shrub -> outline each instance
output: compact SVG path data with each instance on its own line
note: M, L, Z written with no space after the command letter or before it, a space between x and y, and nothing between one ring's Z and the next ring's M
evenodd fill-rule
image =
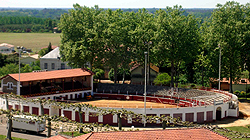
M157 76L154 81L155 84L158 85L162 85L160 84L165 85L166 85L170 83L171 81L171 77L167 74L169 73L164 73L157 75Z
M240 91L239 90L235 90L234 93L234 94L238 96L239 94L240 96Z

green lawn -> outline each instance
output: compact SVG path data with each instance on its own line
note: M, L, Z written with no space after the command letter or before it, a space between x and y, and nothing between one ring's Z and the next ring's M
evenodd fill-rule
M23 46L26 48L32 49L33 51L34 52L39 51L41 47L48 46L48 45L50 41L52 45L59 46L60 42L60 35L58 32L57 34L51 33L0 33L0 44L3 43L7 43L15 45L15 47L18 46Z
M13 137L12 137L12 140L28 140L26 139L19 138ZM6 136L4 135L0 135L0 140L5 140Z
M82 135L89 133L87 132L80 133L78 132L73 132L73 137L79 136ZM68 136L72 136L72 132L60 132L59 134L67 135Z
M242 133L246 133L250 134L250 129L246 127L240 126L236 126L234 127L225 127L228 129ZM236 136L235 134L228 132L220 131L216 131L216 132L221 134L232 139L233 140L249 140L249 137L248 139L246 138L232 138Z

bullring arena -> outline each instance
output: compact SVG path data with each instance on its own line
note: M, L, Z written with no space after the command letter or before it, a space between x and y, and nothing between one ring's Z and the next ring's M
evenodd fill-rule
M104 84L100 83L93 85L93 74L87 70L75 69L71 70L60 70L61 75L52 75L53 71L47 72L40 72L43 76L39 76L39 72L31 74L25 73L26 78L23 78L21 73L21 81L22 85L21 90L21 95L28 98L40 98L48 100L49 99L69 103L85 103L105 109L124 109L139 114L144 114L144 98L143 96L144 90L144 85L118 84ZM220 91L212 89L194 89L172 88L161 86L148 86L146 102L147 106L146 111L146 116L161 116L163 115L175 118L179 117L182 120L197 123L205 123L223 119L229 117L239 117L238 97L225 91ZM118 121L117 120L118 118L116 114L98 115L90 115L98 113L94 110L84 108L82 117L84 122L89 123L93 123L97 122L102 124L117 125ZM78 111L73 108L62 108L51 105L44 105L44 113L50 115L63 115L71 120L78 121L79 123L79 116ZM41 110L40 105L30 102L22 102L11 99L9 101L9 108L18 109L32 114L41 115ZM2 78L2 88L5 93L16 91L16 82L12 79L18 79L15 73ZM130 119L126 120L122 120L122 126L143 126L142 122L135 122ZM5 99L1 98L0 101L0 105L1 109L6 109ZM94 101L87 101L83 99L90 94L94 97ZM149 125L160 125L158 123ZM12 85L12 89L10 90L10 84ZM37 90L38 86L42 90ZM32 90L34 86L36 90ZM46 90L45 92L40 92Z

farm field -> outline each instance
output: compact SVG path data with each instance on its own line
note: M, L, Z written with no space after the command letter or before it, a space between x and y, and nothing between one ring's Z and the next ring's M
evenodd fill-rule
M33 52L35 52L39 51L41 47L48 46L49 42L51 42L51 44L55 46L59 46L60 44L60 35L58 32L57 34L51 33L0 33L0 44L2 43L6 43L11 44L17 46L23 46L26 48L32 49Z

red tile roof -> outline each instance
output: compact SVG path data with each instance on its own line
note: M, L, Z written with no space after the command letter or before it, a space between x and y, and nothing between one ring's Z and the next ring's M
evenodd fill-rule
M94 73L86 69L83 69L80 68L76 69L69 69L63 70L47 71L39 72L21 73L20 76L20 80L21 82L30 81L34 81L43 80L52 79L67 78L72 77L89 76L94 74ZM16 74L11 74L4 76L6 77L9 76L13 78L18 81L19 79L19 75L18 73ZM4 77L3 78L0 79L3 79Z
M156 66L151 63L150 64L150 68L156 72L159 73L159 67ZM139 67L143 65L139 64L134 64L134 65L130 70L131 72L138 68Z
M71 140L133 140L131 139L140 140L152 140L156 139L167 140L195 140L193 139L200 140L227 140L229 139L225 137L211 131L207 129L168 129L164 130L157 130L139 131L135 131L107 132L94 132L80 136L73 138L68 139Z
M52 45L51 48L54 49L60 46L56 46ZM41 47L41 49L48 48L48 46L43 46L45 47Z

